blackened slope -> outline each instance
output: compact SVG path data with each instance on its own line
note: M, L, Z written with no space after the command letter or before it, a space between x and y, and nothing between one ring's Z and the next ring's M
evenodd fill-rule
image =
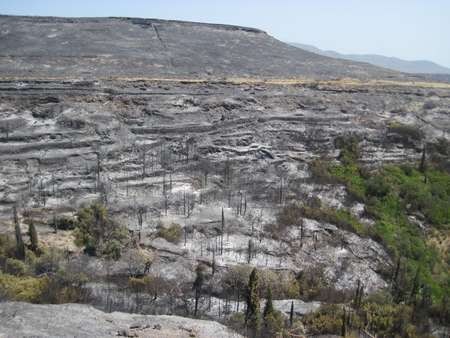
M287 45L256 29L234 26L151 19L121 18L68 18L0 16L0 76L71 77L109 77L113 76L130 77L274 77L282 78L295 77L330 78L339 77L368 78L401 78L405 75L365 64L321 56Z

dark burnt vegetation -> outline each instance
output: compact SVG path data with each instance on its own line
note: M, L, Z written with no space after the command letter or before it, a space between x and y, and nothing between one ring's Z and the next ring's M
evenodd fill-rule
M419 144L424 138L424 133L419 126L411 124L405 124L397 122L392 122L388 124L387 132L388 130L387 138L389 142L400 143L404 144L406 146L414 146Z

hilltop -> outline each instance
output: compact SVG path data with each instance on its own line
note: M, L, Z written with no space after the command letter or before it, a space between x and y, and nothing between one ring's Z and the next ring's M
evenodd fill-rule
M302 77L322 79L326 78L349 77L363 79L403 79L408 76L367 64L329 58L296 48L275 39L263 31L251 28L225 25L151 19L127 18L64 18L42 17L0 16L0 43L2 47L0 54L0 74L4 77L110 78L114 77L131 78L135 77L208 78L235 77L283 78Z

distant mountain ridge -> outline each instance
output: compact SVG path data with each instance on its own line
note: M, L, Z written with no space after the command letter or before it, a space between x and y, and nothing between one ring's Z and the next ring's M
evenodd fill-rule
M374 54L342 54L335 51L327 50L322 50L314 46L300 43L289 43L291 45L323 56L360 62L365 62L377 66L406 73L421 74L450 74L450 68L445 67L431 61L425 60L419 60L409 61L394 57L390 57Z

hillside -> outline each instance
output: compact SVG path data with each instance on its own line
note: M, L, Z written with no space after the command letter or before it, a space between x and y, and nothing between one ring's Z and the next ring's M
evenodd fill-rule
M99 78L122 77L273 77L281 78L296 77L333 78L340 77L371 78L404 78L401 74L359 63L327 58L288 45L277 40L260 30L242 27L150 19L120 18L63 18L0 16L0 44L3 48L0 52L0 74L4 77L76 77Z
M44 310L49 313L56 332L101 334L130 325L128 318L150 323L151 328L139 325L143 337L152 336L156 321L182 332L202 319L216 320L244 335L251 336L245 315L253 308L249 325L269 337L292 334L297 336L367 332L385 337L446 333L450 319L449 287L450 165L450 84L419 81L368 65L322 57L284 44L255 29L230 26L128 18L89 19L2 17L1 21L0 142L0 300L10 301L0 306L0 334L10 335L26 319L24 335L36 328L45 336ZM75 317L88 315L86 327L71 328ZM206 322L207 329L218 330L220 336L224 326ZM143 316L175 315L193 318ZM49 304L81 303L85 305L44 305ZM93 315L104 324L96 327ZM34 306L11 301L41 303Z

